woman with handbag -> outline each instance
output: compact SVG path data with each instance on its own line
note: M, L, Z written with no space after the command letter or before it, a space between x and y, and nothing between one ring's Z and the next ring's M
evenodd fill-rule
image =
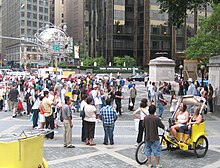
M149 115L149 110L148 106L147 102L148 104L147 98L146 100L145 98L141 100L140 106L136 111L135 110L133 114L135 117L136 118L140 119L139 123L138 132L137 140L135 146L139 146L137 145L142 142L143 138L144 128L143 126L144 118L146 115Z

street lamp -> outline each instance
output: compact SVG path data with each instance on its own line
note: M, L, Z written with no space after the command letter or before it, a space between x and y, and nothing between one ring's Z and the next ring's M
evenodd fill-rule
M179 66L180 72L180 79L184 78L182 77L183 67L184 69L183 65L181 65Z
M203 65L201 65L200 70L201 68L202 78L202 87L204 87L204 76L205 66Z

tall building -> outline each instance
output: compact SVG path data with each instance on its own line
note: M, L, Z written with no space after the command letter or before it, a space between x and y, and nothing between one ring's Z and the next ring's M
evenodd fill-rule
M35 64L37 65L41 59L43 59L38 50L38 47L34 44L35 40L34 35L38 30L46 25L49 21L49 0L2 0L2 35L8 38L3 38L3 43L2 47L4 59L12 65L16 64L20 65ZM25 41L18 39L29 39Z
M113 61L113 57L118 56L123 57L127 55L135 58L138 66L147 66L150 60L160 56L164 56L169 58L176 59L176 53L181 52L187 47L187 39L194 35L194 27L191 19L192 15L189 15L189 18L186 23L181 28L177 29L170 24L168 14L164 13L160 13L159 4L156 0L151 0L147 1L143 0L105 0L101 1L95 0L84 0L84 44L87 50L85 55L91 57L104 56L106 59L106 64L111 61ZM204 12L199 14L204 16Z
M83 3L84 5L84 0L66 0L66 22L68 27L67 32L69 36L73 37L74 42L77 43L82 43L83 41L83 35L84 31L83 26L83 19L84 11L83 13L84 8Z
M66 23L66 7L67 9L66 1L68 0L50 0L50 22L55 25L58 26L62 24L62 23Z

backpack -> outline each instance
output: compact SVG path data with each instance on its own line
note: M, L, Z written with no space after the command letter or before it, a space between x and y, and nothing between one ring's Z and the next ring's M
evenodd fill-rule
M27 92L24 98L25 102L26 100L26 103L31 95L31 93L29 92Z
M85 105L82 110L81 112L80 110L80 117L85 118L85 109L84 111Z

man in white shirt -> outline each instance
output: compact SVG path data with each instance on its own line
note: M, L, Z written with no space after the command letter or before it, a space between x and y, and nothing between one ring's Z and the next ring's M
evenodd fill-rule
M62 89L61 92L61 100L63 104L65 104L65 100L64 99L67 91L66 88L67 87L66 84L64 84Z
M98 85L94 84L93 87L93 89L90 94L91 94L92 98L93 98L95 107L96 107L97 113L99 112L102 104L101 96L99 88L100 90L101 86L99 83Z

